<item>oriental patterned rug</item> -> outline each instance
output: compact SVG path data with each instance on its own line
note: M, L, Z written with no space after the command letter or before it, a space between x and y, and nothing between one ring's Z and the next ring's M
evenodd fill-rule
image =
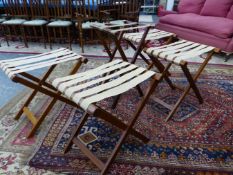
M181 93L171 90L165 83L161 83L144 109L135 127L149 137L151 141L145 145L132 136L128 137L125 143L121 149L115 161L109 170L109 174L143 174L147 175L168 174L228 174L232 174L233 170L233 69L229 66L209 65L199 80L198 85L205 100L205 103L200 105L195 97L189 96L185 100L174 117L169 122L165 122L165 117L168 113L167 109L153 101L153 97L159 97L172 105ZM72 128L80 122L83 112L66 105L56 112L57 116L45 137L34 153L29 162L29 166L60 172L65 172L73 174L98 174L99 170L83 155L77 147L72 147L71 151L64 155L62 153L65 145L71 133ZM119 130L100 120L91 116L81 133L92 131L98 138L96 141L88 145L88 148L105 161L114 147L120 135ZM120 118L126 121L130 118L140 97L134 89L124 94L121 99L116 109L112 111ZM183 85L187 82L177 68L173 68L174 81L179 85ZM111 98L100 103L100 105L111 111ZM93 65L97 66L103 62L95 60ZM194 70L198 67L194 63L190 68ZM147 82L143 84L143 89L147 87Z

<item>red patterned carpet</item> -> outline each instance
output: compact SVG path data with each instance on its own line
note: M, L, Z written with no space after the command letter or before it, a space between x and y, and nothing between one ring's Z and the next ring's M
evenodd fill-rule
M233 170L233 69L228 66L209 65L203 75L199 80L198 85L206 103L200 105L194 96L189 96L185 100L176 115L169 122L165 122L165 117L168 111L154 101L152 97L143 111L138 122L135 127L140 131L144 133L152 140L146 145L131 136L127 140L110 169L109 174L144 174L148 175L165 174L200 174L205 173L222 174L232 174ZM72 127L78 123L82 115L82 112L65 104L58 113L57 111L57 117L43 141L28 164L34 167L47 169L59 172L67 172L75 174L99 174L98 169L75 147L67 154L63 156L62 152L71 132ZM87 146L100 157L105 160L113 148L119 136L119 131L100 120L92 116L81 132L91 131L98 136L98 140ZM137 92L132 90L122 97L117 107L113 112L121 118L127 120L135 109L135 105L139 99ZM169 103L173 104L179 95L178 91L171 90L165 83L161 83L153 95L161 98ZM176 68L173 80L178 84L183 85L187 82ZM112 99L108 99L99 104L109 109ZM191 69L195 69L197 65L191 65ZM99 60L94 64L101 64ZM144 83L144 88L148 83Z

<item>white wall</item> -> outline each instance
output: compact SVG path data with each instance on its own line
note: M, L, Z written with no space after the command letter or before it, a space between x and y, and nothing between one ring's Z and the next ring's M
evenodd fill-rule
M174 0L167 0L167 3L166 10L173 10L174 2Z

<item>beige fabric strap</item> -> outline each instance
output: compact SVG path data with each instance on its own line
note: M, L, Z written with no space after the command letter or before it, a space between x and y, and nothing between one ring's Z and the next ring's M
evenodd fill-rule
M74 56L78 54L72 53L72 52L68 50L63 50L65 51L59 51L55 53L47 55L36 57L28 59L19 60L19 61L10 62L10 65L9 63L5 63L3 67L3 69L6 68L19 66L26 65L30 65L31 63L35 63L44 61L49 60L52 58L56 58L57 60L62 59L64 58L61 56L72 54Z
M155 29L150 29L145 39L146 41L153 40L157 40L171 36L175 35L175 34L168 32L163 31ZM143 36L144 32L135 32L133 33L125 33L123 36L124 39L134 42L139 43L141 40Z
M55 87L66 96L72 100L81 107L85 110L87 110L90 104L94 103L109 97L121 94L136 86L142 82L146 80L155 74L155 72L146 70L145 68L139 67L133 64L128 63L121 60L116 60L109 63L103 65L95 69L84 72L80 74L73 75L55 79L51 84Z
M21 57L12 59L8 60L10 59L4 60L0 60L0 65L3 63L8 63L16 61L25 60L33 58L37 58L38 56L42 56L51 54L65 50L65 48L61 48L50 52L47 52L42 54L30 56L25 57Z
M152 25L138 25L138 23L126 23L126 24L106 25L99 25L95 24L91 25L91 26L100 30L104 30L110 32L114 34L118 32L129 31L131 31L137 29L142 29L150 26ZM119 29L114 29L117 28Z
M34 70L50 66L54 65L68 61L76 60L81 58L83 57L67 49L63 48L60 49L45 53L31 56L18 58L14 59L6 60L1 60L0 62L0 66L7 76L12 79L15 75L20 73Z
M151 26L149 25L140 25L142 26L138 25L140 26L135 26L120 28L121 29L110 30L111 33L123 32L124 31L129 31L137 29L141 29Z
M54 87L58 88L59 85L64 82L69 81L73 79L79 78L84 76L88 74L94 74L101 70L105 69L112 66L122 62L121 60L117 59L111 62L98 67L98 68L91 70L81 73L68 76L69 77L64 77L55 79L52 83Z
M170 61L176 64L180 64L182 61L186 61L189 58L193 58L197 56L201 56L201 55L209 52L215 49L213 48L215 47L205 45L203 44L196 43L189 41L184 40L180 40L180 41L167 45L166 45L160 47L156 47L145 49L144 51L148 54L152 56L158 57L165 60Z
M127 65L129 64L126 62L122 62L122 63L115 65L106 69L103 69L98 71L94 73L93 72L88 74L88 72L85 76L78 78L80 79L75 79L71 81L65 83L59 84L61 85L57 88L62 91L64 90L62 89L66 89L65 88L73 85L74 84L75 84L85 81L89 79L94 78L103 74L105 74L109 72L114 71L118 69L120 69L126 66Z

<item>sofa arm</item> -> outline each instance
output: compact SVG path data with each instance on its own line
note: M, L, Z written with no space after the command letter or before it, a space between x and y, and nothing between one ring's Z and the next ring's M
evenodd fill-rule
M158 15L160 17L171 14L178 14L178 12L176 11L169 11L162 9L163 10L159 10Z

